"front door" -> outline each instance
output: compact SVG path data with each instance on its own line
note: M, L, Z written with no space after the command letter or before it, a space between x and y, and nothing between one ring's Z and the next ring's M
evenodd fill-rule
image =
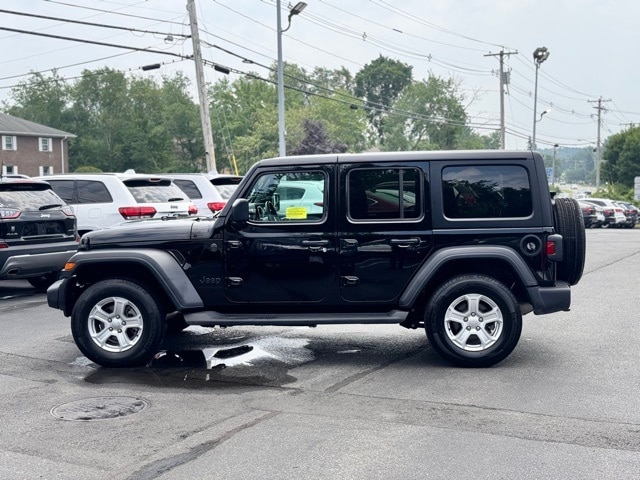
M336 164L298 167L261 169L241 195L249 201L250 221L239 229L226 228L224 243L225 260L225 292L229 301L241 303L300 303L319 302L327 296L336 283L338 270L336 262L337 251L335 217L331 192L335 188L331 180Z

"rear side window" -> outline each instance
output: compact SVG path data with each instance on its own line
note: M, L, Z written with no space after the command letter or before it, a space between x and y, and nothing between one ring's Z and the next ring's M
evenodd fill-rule
M202 195L194 182L190 180L178 179L174 179L174 183L191 199L202 199Z
M507 218L518 218L527 217L532 214L532 199L530 182L526 169L516 165L486 165L481 165L445 167L442 174L443 203L445 216L452 219Z
M413 168L403 169L399 168L385 169L359 169L349 172L347 189L348 203L348 213L350 218L355 221L375 221L379 220L400 221L408 221L420 219L423 214L423 194L420 170Z
M104 183L99 181L81 180L76 181L77 195L77 203L83 204L102 203L109 203L113 202L112 197Z

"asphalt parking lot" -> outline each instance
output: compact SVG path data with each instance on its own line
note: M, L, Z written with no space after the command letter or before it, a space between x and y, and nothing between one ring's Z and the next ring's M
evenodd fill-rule
M0 399L2 411L0 434L0 479L171 479L194 478L258 479L635 479L640 478L640 373L636 340L640 281L640 227L632 230L587 230L587 265L582 282L573 289L572 311L546 316L526 315L522 337L514 353L499 365L486 369L458 369L445 364L429 346L424 333L391 326L367 327L270 328L189 329L181 335L168 338L156 359L146 368L112 370L98 367L80 355L70 335L68 319L46 305L46 298L23 282L0 282Z

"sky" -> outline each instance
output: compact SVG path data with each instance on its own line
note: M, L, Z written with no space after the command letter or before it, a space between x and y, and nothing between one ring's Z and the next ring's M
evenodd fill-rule
M282 34L283 58L311 72L316 67L334 69L345 67L354 74L380 55L412 65L414 80L424 80L430 75L456 80L471 124L480 135L497 130L500 123L499 52L505 52L504 66L509 78L505 98L506 149L526 149L533 133L536 68L532 54L537 47L547 47L550 57L538 66L536 141L538 148L596 146L600 112L601 140L640 123L640 97L638 90L640 63L635 47L640 44L640 3L636 0L437 0L306 0L307 7L292 19L290 28ZM155 78L181 71L195 80L194 61L182 58L193 54L187 9L187 0L3 0L0 5L0 101L10 101L10 89L34 71L48 75L55 67L59 75L72 81L85 69L94 70L105 66L135 75ZM207 62L231 68L231 81L249 71L266 78L277 57L277 0L195 0L203 57ZM205 72L206 82L214 82L226 75L207 65ZM296 2L281 0L282 28L286 28L288 11ZM144 71L140 67L160 63L161 69ZM147 50L143 51L95 44L104 43ZM71 21L104 25L82 25ZM77 40L50 37L69 37Z

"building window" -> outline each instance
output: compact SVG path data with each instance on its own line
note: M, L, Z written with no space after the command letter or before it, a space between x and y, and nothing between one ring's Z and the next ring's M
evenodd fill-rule
M3 176L12 175L17 175L18 173L18 167L14 165L2 165L2 174Z
M53 168L52 166L40 166L39 169L39 174L40 176L47 175L51 175L54 173Z
M51 152L52 150L52 138L40 137L39 140L39 150L43 152Z
M3 135L2 138L2 149L5 150L17 150L17 144L16 137L14 136L7 136Z

